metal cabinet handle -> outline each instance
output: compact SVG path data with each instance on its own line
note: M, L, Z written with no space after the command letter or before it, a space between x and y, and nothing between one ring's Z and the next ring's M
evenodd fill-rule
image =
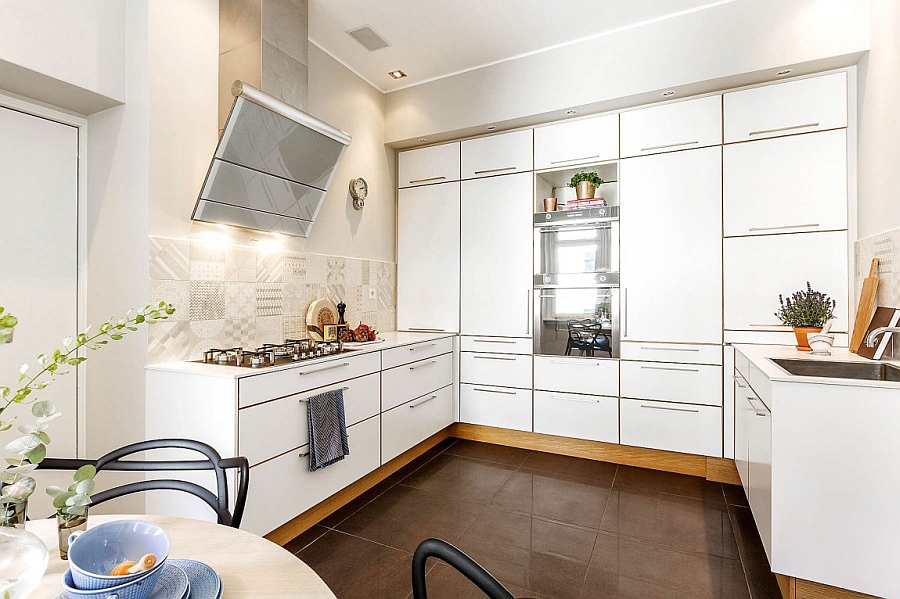
M669 411L673 411L695 413L699 413L699 409L690 409L669 407L641 404L640 407L642 408L664 410Z
M598 366L601 364L599 362L595 362L579 360L557 360L555 359L550 361L553 364L575 366Z
M767 416L767 412L765 410L761 411L755 404L754 401L761 401L757 396L753 395L745 395L748 402L755 413L756 416L764 417Z
M308 457L310 454L310 452L308 450L307 452L298 454L300 455L298 456L302 458L304 457Z
M777 128L762 130L748 132L748 136L761 135L766 134L793 130L811 127L818 127L820 123L818 122L811 123Z
M426 403L438 397L437 395L432 395L414 404L410 404L409 407L411 409L417 407Z
M437 363L436 359L428 361L428 362L414 366L410 366L408 370L415 370L420 368L429 366Z
M742 376L738 375L733 375L733 379L738 386L738 387L742 388L746 388L749 386L745 384L743 385L742 386L741 381L742 381L746 382L744 378Z
M350 364L345 362L343 363L314 370L303 372L298 372L299 376L314 374L336 369L349 366Z
M512 395L517 395L517 393L513 391L505 391L488 389L478 388L473 388L474 391L489 393L499 394Z
M757 324L751 323L747 326L753 327L768 328L783 328L781 329L787 328L786 325L780 324L766 323L762 324L756 323Z
M641 152L664 149L682 146L689 145L699 144L698 140L693 141L683 142L653 146L641 148Z
M446 332L446 329L436 328L426 328L412 327L408 327L408 330L412 331L435 332Z
M643 350L649 350L670 351L693 352L697 352L701 351L697 348L685 348L665 347L641 346L640 349Z
M579 161L577 162L598 158L601 156L599 155L588 156L584 157L567 159L561 160L553 161L549 164L560 164L568 162L574 162Z
M472 358L475 359L493 360L508 361L517 361L518 358L514 357L491 356L481 355L473 355Z
M481 339L473 339L472 341L475 343L487 343L510 344L515 344L515 341L507 340L503 340Z
M601 401L597 399L579 398L572 397L566 396L554 395L550 395L550 398L558 400L578 402L589 403L593 403L597 404Z
M813 228L821 226L819 223L808 223L810 224L788 225L780 226L758 227L750 227L748 231L757 231L780 230L784 229L807 228Z
M622 296L621 317L622 321L622 338L627 338L628 334L628 312L627 308L628 302L628 297L627 288L623 287L621 290Z
M437 176L439 177L434 177L426 178L415 180L410 180L409 183L412 184L428 182L433 181L445 180L447 176Z
M309 399L301 399L300 398L299 403L309 403ZM351 388L347 386L341 387L342 391L347 391Z
M684 372L699 372L699 368L687 368L667 367L655 366L641 365L640 368L643 369Z
M429 343L427 344L419 345L412 347L408 348L410 349L408 350L412 352L427 348L436 346L436 343Z
M532 295L531 297L532 289L525 290L527 294L526 305L526 335L530 336L532 333Z
M478 175L511 170L516 170L517 167L513 166L508 166L510 167L506 167L490 169L474 171L474 174Z

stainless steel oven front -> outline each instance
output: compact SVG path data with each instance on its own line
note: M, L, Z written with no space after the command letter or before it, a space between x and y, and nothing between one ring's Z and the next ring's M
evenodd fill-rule
M616 285L590 287L542 286L534 289L534 353L538 355L579 356L619 358L619 290Z

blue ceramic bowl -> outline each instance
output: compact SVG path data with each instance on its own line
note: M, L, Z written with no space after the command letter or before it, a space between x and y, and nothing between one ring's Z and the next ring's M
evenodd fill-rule
M90 590L78 588L73 579L73 572L70 568L64 575L63 582L68 597L82 599L147 599L155 587L160 576L168 566L154 568L146 572L142 572L140 576L122 584L113 587Z
M110 571L118 564L128 560L136 561L146 554L151 553L157 557L157 564L149 572L159 571L167 558L170 548L170 540L167 534L157 525L142 520L122 520L104 523L81 533L74 533L69 537L70 545L68 557L75 588L83 590L95 590L116 587L145 576L148 572L142 572L121 576L109 576Z

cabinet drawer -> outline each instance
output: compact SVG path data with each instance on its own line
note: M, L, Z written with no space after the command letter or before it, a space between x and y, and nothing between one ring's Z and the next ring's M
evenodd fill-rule
M619 443L618 397L607 397L540 391L535 391L534 396L534 432L613 443Z
M238 454L247 457L251 466L308 443L307 408L306 400L313 395L336 388L329 386L267 402L239 410ZM380 373L373 374L343 382L336 387L343 389L346 425L350 426L378 414L380 410Z
M385 370L424 359L429 358L453 351L453 342L451 336L431 341L426 341L398 347L381 352L382 356L381 367Z
M557 358L541 356L535 356L534 361L534 388L540 390L600 395L619 396L619 361L615 360L563 357Z
M460 381L468 383L508 387L526 388L530 389L532 385L532 357L520 355L460 352Z
M265 401L331 385L346 380L377 372L382 368L379 353L375 352L351 357L341 356L329 360L243 378L239 382L239 407L244 408Z
M847 137L845 128L804 135L799 135L726 146L723 152L724 233L726 237L744 235L762 235L823 230L847 229Z
M538 127L534 129L534 170L552 168L589 162L597 162L616 159L619 155L619 115L608 115Z
M242 522L241 528L256 534L263 535L317 504L380 466L380 433L379 418L374 417L348 428L350 453L344 460L314 472L309 472L308 445L252 468L246 508Z
M847 126L847 75L842 72L829 75L776 84L724 94L724 138L726 143L801 133Z
M636 342L623 341L621 345L621 359L626 360L633 360L651 362L662 362L722 365L722 347L718 345L703 345L668 343Z
M734 365L738 375L739 374L745 379L749 379L750 369L750 365L749 360L739 349L735 349L734 358L735 360Z
M621 372L621 393L622 397L664 400L673 402L722 406L722 366L683 364L631 362L624 362L620 364Z
M532 355L533 340L529 338L493 337L460 336L460 350L464 352L481 352Z
M474 139L461 142L461 174L463 179L467 179L507 174L524 171L531 171L533 167L533 130L528 130L513 132Z
M451 384L453 379L453 365L452 354L448 353L442 355L429 358L391 369L382 372L382 410L387 410L442 387Z
M438 390L384 412L381 417L383 438L382 445L382 461L386 463L427 438L453 423L453 401L452 384Z
M532 431L532 390L500 388L480 385L460 384L460 422L527 431Z
M460 142L446 144L401 152L398 156L398 188L452 181L460 180Z
M621 139L621 157L646 155L672 151L698 148L722 144L722 97L717 95L625 112L620 115Z
M722 457L722 436L721 407L676 404L646 400L624 399L620 399L620 443L627 445L718 457Z

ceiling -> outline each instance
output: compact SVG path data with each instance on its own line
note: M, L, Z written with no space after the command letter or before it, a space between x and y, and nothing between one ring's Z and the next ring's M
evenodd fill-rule
M730 2L734 0L540 0L310 0L310 40L385 93L528 54L646 23ZM365 25L370 26L392 45L370 52L345 32ZM402 69L408 76L397 81L391 78L388 71Z

